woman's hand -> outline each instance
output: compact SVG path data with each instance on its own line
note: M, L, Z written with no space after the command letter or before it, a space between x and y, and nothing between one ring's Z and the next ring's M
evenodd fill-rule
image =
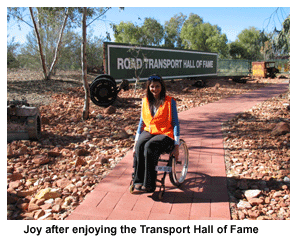
M175 147L173 151L170 153L175 156L174 157L178 160L179 154L179 145L175 145Z
M132 153L133 151L133 156L134 158L135 154L136 143L135 141L133 148Z

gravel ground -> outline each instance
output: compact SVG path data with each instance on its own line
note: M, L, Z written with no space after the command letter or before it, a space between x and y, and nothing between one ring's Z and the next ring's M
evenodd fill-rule
M290 219L290 91L268 100L239 115L223 124L226 168L228 180L228 186L232 219L285 220Z
M38 141L13 141L7 144L7 219L65 219L68 215L116 164L122 159L133 144L139 118L141 101L144 91L141 84L135 95L133 88L125 92L121 91L116 102L110 108L102 108L91 103L90 110L90 118L85 121L81 121L84 93L81 80L80 72L59 72L52 81L43 82L41 74L25 70L19 71L8 71L7 86L7 99L19 99L23 97L32 105L39 107L42 119L42 138ZM271 138L273 144L265 146L266 141L265 130L270 131L276 123L282 121L289 122L289 112L285 104L289 103L289 93L274 100L274 109L270 108L273 104L265 103L243 116L243 114L224 124L227 171L231 204L231 210L233 219L253 218L258 219L289 219L289 188L289 133L281 136ZM205 88L198 88L193 85L196 81L184 80L166 81L168 94L176 98L179 112L219 100L233 95L242 93L285 80L277 78L275 79L249 79L246 84L236 83L226 79L210 79ZM240 208L238 204L248 200L243 191L257 188L261 192L253 198L263 200L261 204L251 204L250 208ZM242 134L247 131L251 132L250 128L261 129L264 133L264 137L259 141L260 136L250 137ZM267 160L258 158L261 154L275 164L269 165ZM90 74L87 79L91 82L96 76ZM264 117L260 117L259 113L267 113ZM257 142L256 146L251 146L253 141ZM263 118L267 121L254 121ZM262 176L262 171L269 173ZM240 172L241 166L246 167ZM278 111L280 115L275 116Z

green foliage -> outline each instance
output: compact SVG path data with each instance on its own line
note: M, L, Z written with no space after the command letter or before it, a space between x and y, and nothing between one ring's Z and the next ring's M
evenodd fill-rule
M238 42L233 42L229 44L229 52L230 56L234 59L245 59L247 55L247 52L245 48Z
M188 19L181 13L171 18L170 21L166 22L164 27L154 19L150 18L146 18L142 26L135 25L131 22L122 22L118 25L114 24L113 27L115 42L124 43L147 45L160 46L164 39L164 47L174 47L205 51L218 52L221 57L228 55L227 36L221 33L221 29L216 25L212 25L209 23L204 23L202 18L195 14L190 14Z
M62 46L60 52L60 57L57 64L57 68L66 70L68 69L72 70L76 70L81 68L81 35L80 33L76 33L72 31L68 31L64 34Z
M60 58L58 59L57 68L65 70L77 70L81 69L81 35L72 31L67 31L64 35L62 44L60 52ZM40 69L40 60L35 37L32 31L27 37L26 44L21 48L20 53L17 57L19 63L19 67L34 69ZM87 62L88 66L98 67L102 66L103 48L103 42L99 37L88 36L88 42L86 51L87 53Z
M184 22L181 32L180 36L182 40L182 44L185 49L190 49L202 51L219 52L220 57L224 57L228 54L227 39L226 35L221 33L221 29L216 25L212 25L209 23L204 23L202 18L195 14L190 14L189 18Z
M15 43L13 38L11 41L12 42L7 43L7 67L10 68L18 68L20 65L19 61L17 59L17 52L16 54L18 47L19 49L19 44Z
M43 8L33 8L34 10L33 14L38 23L38 29L41 40L46 66L49 70L53 60L56 46L62 24L64 20L66 11L68 10L69 20L65 29L59 53L58 63L55 68L66 69L81 69L81 34L72 31L73 27L80 26L82 10L82 8L41 7ZM7 18L9 22L12 17L20 21L17 22L23 22L32 27L32 31L28 34L26 43L20 50L18 55L14 55L8 50L8 65L11 66L13 62L18 64L18 66L27 68L36 69L40 69L40 61L39 52L35 35L33 29L32 23L26 19L26 8L8 8L8 13ZM98 67L102 65L102 40L98 38L93 38L90 34L87 49L87 54L88 64ZM88 26L96 20L103 16L110 8L87 8L87 12Z
M202 18L196 14L191 13L188 17L180 13L175 15L163 25L153 18L145 18L142 24L138 25L131 22L122 22L112 25L115 39L115 42L124 43L129 43L135 45L141 45L162 46L166 47L192 49L202 51L218 52L220 58L259 60L263 60L272 59L276 56L285 55L289 55L290 51L290 15L285 19L281 30L270 33L266 33L253 27L244 30L239 34L234 42L227 43L227 36L221 32L221 28L217 25L213 25L207 22L204 22ZM74 27L81 27L81 22L82 8L68 7L70 8L52 7L34 8L34 14L38 20L38 24L47 67L49 68L53 58L55 48L62 22L64 18L66 9L68 10L69 18L65 29L59 54L59 58L56 67L60 69L70 69L75 70L81 68L81 32L74 32ZM22 46L11 43L7 43L7 65L9 68L16 67L22 67L40 69L40 59L35 36L33 30L28 34L26 43ZM88 66L98 67L102 65L103 50L102 47L103 38L96 38L91 35L89 30L88 36L87 55ZM32 22L26 18L26 8L22 8L13 7L7 9L7 19L8 23L13 18L18 20L18 23L23 22L32 27ZM91 7L87 9L87 26L99 19L104 18L105 13L110 9L109 7L101 8L93 8Z
M249 29L245 29L238 35L236 40L235 42L244 49L245 49L245 53L246 51L244 58L250 59L253 60L259 59L261 57L260 52L261 46L260 31L258 30L254 27L250 27Z
M282 31L278 32L278 35L275 41L275 44L276 48L280 50L281 54L289 54L290 52L290 15L284 20L283 25Z
M86 49L87 55L87 64L88 66L99 67L103 65L103 40L97 37L91 38L90 36L87 41L88 42L87 47L87 51Z
M139 44L141 40L141 33L138 26L137 26L130 22L124 23L126 22L121 21L120 24L116 25L115 24L112 26L113 28L115 40L115 42L122 43Z
M141 40L141 44L148 45L156 46L160 45L161 42L163 38L164 34L163 26L156 20L152 18L145 18L145 20L141 28L141 33L142 37Z
M165 42L164 46L166 47L175 48L173 47L182 48L182 40L180 36L181 29L183 25L183 24L187 17L181 13L178 14L180 15L176 15L170 19L171 20L165 22L164 31L165 29L165 37L164 35Z
M116 24L112 25L114 33L115 41L115 42L122 43L126 43L140 45L159 45L161 42L163 38L163 34L164 32L163 27L157 20L150 18L145 18L143 25L140 27L136 25L131 22L125 22L121 21L120 24L116 25Z

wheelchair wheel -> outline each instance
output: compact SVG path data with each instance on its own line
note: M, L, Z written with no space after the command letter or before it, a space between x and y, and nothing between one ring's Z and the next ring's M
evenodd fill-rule
M188 149L186 144L184 140L180 140L179 151L179 155L178 162L175 157L171 157L170 164L172 168L172 170L169 174L170 180L173 185L178 187L179 186L184 182L188 169L188 162L189 158Z

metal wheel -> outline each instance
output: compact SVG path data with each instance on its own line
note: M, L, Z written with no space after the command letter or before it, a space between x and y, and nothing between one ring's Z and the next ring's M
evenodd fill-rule
M158 197L160 201L161 199L162 201L163 197L165 190L165 185L162 183L160 187Z
M116 83L113 78L109 78L106 76L99 76L91 83L90 87L90 91L91 99L93 103L99 106L106 107L110 106L116 99L117 97L117 90Z
M159 200L162 200L163 199L164 191L160 191L158 195Z
M172 168L172 170L169 174L170 180L172 184L178 187L179 186L184 182L188 169L188 162L189 158L188 149L186 144L184 140L181 139L180 141L179 150L179 157L177 161L176 158L172 157L171 156L170 164Z

